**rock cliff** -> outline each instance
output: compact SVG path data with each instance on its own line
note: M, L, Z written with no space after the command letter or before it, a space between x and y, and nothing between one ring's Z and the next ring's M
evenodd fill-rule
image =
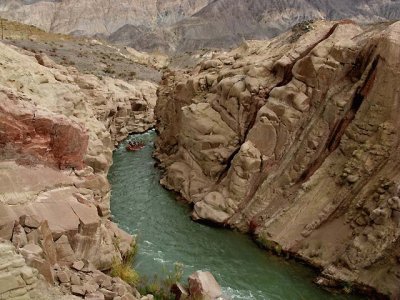
M37 54L0 43L0 239L11 241L27 262L51 283L58 282L65 285L72 293L82 297L95 293L117 296L119 293L97 283L87 285L85 281L97 279L96 270L109 270L114 259L122 259L134 242L133 238L110 221L110 186L107 180L107 173L112 161L112 152L116 144L133 132L142 132L154 126L154 111L157 86L153 83L142 81L131 83L112 78L79 73L75 68L58 65L44 54ZM56 274L76 264L82 265L77 269L85 272L76 274L82 281L82 286L70 282L70 275L61 278ZM0 297L4 297L6 291L0 291ZM136 295L135 291L130 291L129 296ZM121 296L129 291L124 289Z
M168 188L177 192L193 205L193 218L232 227L253 234L260 244L278 253L284 252L300 258L321 269L322 277L317 280L319 284L332 285L337 282L367 290L371 288L394 299L400 297L400 275L399 228L400 224L399 129L398 111L400 96L400 23L382 23L377 25L361 26L350 21L330 22L317 21L313 23L302 23L291 30L269 41L251 41L230 52L215 54L212 59L204 61L192 70L166 72L159 92L159 99L156 109L158 137L156 155L166 172L161 182Z
M1 275L0 280L1 291L0 292L2 299L30 299L33 294L38 281L37 276L37 270L26 266L24 258L22 256L15 253L15 249L11 244L0 243L0 266L2 270L6 269L8 271Z
M48 31L88 35L98 34L109 39L113 42L122 43L141 50L186 51L212 47L230 47L236 45L246 39L270 38L300 22L312 19L326 19L330 20L348 18L361 22L371 22L400 19L400 0L328 0L324 1L314 0L214 0L125 0L116 2L107 0L78 0L46 1L3 0L0 4L0 15L6 18L16 20L37 26Z

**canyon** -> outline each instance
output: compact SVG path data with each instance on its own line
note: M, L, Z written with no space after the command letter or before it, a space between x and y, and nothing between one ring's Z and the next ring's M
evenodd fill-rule
M163 172L161 184L189 203L193 220L250 234L261 247L280 255L295 258L317 268L319 272L315 282L322 287L392 299L400 298L400 199L398 114L400 71L400 22L394 20L400 18L400 1L390 1L298 1L294 8L291 1L237 1L221 0L151 1L127 0L116 5L109 1L75 1L7 0L0 3L0 15L45 29L4 20L5 38L0 44L0 267L0 299L74 299L153 300L153 295L141 295L137 288L110 274L113 264L123 261L136 246L136 239L114 223L110 205L112 188L107 176L113 163L113 151L133 133L143 133L155 127L157 134L154 156ZM221 290L209 273L198 273L191 280L195 295L203 282L211 281L219 298ZM163 53L189 51L182 57ZM150 54L139 50L158 51ZM230 50L220 49L239 46Z
M155 155L166 172L160 183L193 204L192 219L214 223L252 234L260 245L277 253L293 256L319 268L322 275L315 281L328 287L346 285L365 292L374 290L393 299L400 297L399 206L398 149L399 145L397 108L400 95L399 85L400 79L400 23L383 23L375 25L361 26L351 21L330 22L318 21L302 23L282 35L268 41L248 41L230 52L218 52L193 69L165 71L158 95L156 114L158 136Z
M6 250L1 259L2 263L15 253L14 246L18 252L15 267L22 267L22 273L12 271L7 264L2 269L10 271L1 274L2 281L0 294L3 299L47 299L44 295L33 296L41 290L32 278L39 278L52 284L57 283L63 292L92 299L121 296L125 299L142 298L136 290L120 280L112 279L100 271L108 271L116 259L121 260L135 244L135 239L110 221L110 186L106 176L112 163L112 155L115 145L127 137L130 132L143 132L153 127L157 85L151 82L136 80L134 85L119 79L80 73L75 67L58 65L44 53L35 53L13 46L0 43L0 149L2 158L0 164L0 236L3 242L0 246ZM38 271L33 273L24 263ZM49 299L54 299L55 295L50 294Z
M294 1L286 0L216 0L153 0L149 1L135 0L112 1L104 0L65 0L61 1L55 0L3 0L0 4L0 16L36 26L45 30L60 33L91 36L96 35L112 42L127 45L140 50L170 52L192 51L204 48L228 48L240 44L243 40L271 38L300 22L315 19L351 19L360 23L381 22L400 18L400 0L373 0L361 1L331 0L327 1L309 0Z

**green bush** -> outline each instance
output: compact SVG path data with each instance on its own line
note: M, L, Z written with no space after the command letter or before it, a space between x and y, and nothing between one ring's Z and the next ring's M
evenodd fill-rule
M269 240L264 237L260 236L259 236L256 241L261 247L271 251L275 253L276 255L281 256L283 253L281 245L280 245L277 243Z
M171 287L176 283L181 282L183 274L183 265L179 263L175 263L173 270L168 272L164 268L164 278L159 278L156 274L151 281L145 278L140 281L139 291L143 294L152 294L156 300L171 300L175 299L175 295L171 293Z
M135 243L132 243L131 247L127 254L124 256L122 260L118 259L119 258L114 258L111 268L110 275L114 277L119 277L131 286L135 286L139 283L140 279L139 274L134 270L133 265L134 261L137 251L137 247Z

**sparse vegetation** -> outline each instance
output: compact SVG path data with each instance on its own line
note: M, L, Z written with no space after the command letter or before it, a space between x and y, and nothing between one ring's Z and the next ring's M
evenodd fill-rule
M153 294L156 300L172 300L176 298L171 291L171 287L176 283L181 282L183 274L183 265L179 263L175 263L173 270L167 271L165 268L162 277L156 275L150 280L145 277L141 278L134 268L133 266L137 252L137 248L136 243L133 243L130 249L123 259L115 258L112 265L110 273L111 276L120 278L130 285L136 287L143 294ZM114 247L119 248L120 239L114 239Z
M342 283L343 287L343 291L348 294L351 294L353 290L353 287L351 283L344 283L346 282Z
M117 78L128 81L135 79L158 81L160 80L160 72L145 64L136 63L120 54L117 49L103 44L96 45L86 38L77 37L47 32L33 26L27 25L3 19L4 39L7 44L11 44L30 52L35 53L43 53L58 64L65 66L73 66L80 72L86 74L91 74L102 77L106 75L110 77ZM101 43L107 44L107 42L103 41Z
M290 39L291 44L292 43L295 42L304 34L310 31L311 31L314 20L307 20L294 25L291 29L293 33L293 34Z
M1 39L4 40L4 25L3 20L4 19L0 18L0 22L1 32Z
M145 278L141 280L139 287L139 291L143 294L153 294L156 300L171 300L175 299L175 295L171 291L171 287L176 283L181 282L183 274L183 265L180 263L175 263L173 271L169 271L164 270L164 277L160 278L159 276L155 275L152 280L145 279Z
M277 255L279 256L283 254L281 245L278 244L261 236L257 238L256 242L262 247L273 252Z
M115 72L115 70L110 66L106 66L108 67L104 69L104 73L109 74L114 74Z
M129 251L122 260L115 258L112 265L110 275L114 277L119 277L131 286L135 286L139 283L140 279L139 274L134 270L133 265L134 261L137 251L137 247L135 243L133 243Z

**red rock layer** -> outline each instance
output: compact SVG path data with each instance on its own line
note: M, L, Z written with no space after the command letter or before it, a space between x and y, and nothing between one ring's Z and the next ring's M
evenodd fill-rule
M8 91L0 91L0 148L5 149L8 153L15 152L26 162L30 159L32 163L39 162L58 167L62 169L67 168L72 168L81 169L84 165L84 157L86 153L88 144L88 135L82 126L68 119L64 116L45 111L30 104L20 96L15 95Z

